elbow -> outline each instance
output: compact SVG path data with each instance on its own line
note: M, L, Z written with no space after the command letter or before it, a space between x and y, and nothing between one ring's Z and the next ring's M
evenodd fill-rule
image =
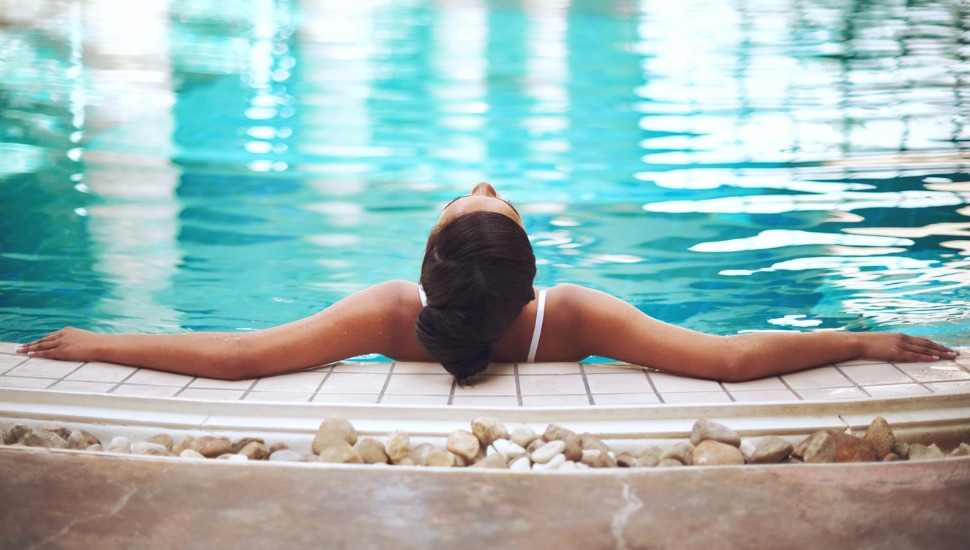
M254 358L254 354L249 351L244 339L239 340L231 339L223 345L207 354L203 359L206 366L204 370L210 378L232 381L251 379L259 375L259 370L257 362Z
M752 375L752 371L750 362L743 350L731 346L722 357L718 370L717 380L721 382L727 382L732 383L748 381L758 377Z

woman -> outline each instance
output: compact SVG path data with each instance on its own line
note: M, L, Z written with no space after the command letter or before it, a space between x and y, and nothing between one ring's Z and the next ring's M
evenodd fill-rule
M399 361L438 361L461 382L486 368L489 362L576 361L592 355L720 381L743 381L853 359L912 362L955 358L956 352L927 339L892 333L859 333L828 331L809 333L751 333L722 337L695 332L655 320L615 297L580 286L563 284L539 293L534 292L535 261L520 214L486 182L446 206L431 233L422 267L420 286L407 281L392 281L361 291L308 318L268 329L247 333L192 333L167 335L99 334L68 327L17 349L31 357L78 361L104 361L220 379L247 379L315 366L374 352Z

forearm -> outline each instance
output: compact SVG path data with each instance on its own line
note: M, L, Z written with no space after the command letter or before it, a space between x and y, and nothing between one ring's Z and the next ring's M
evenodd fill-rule
M724 373L720 378L726 381L737 381L754 379L862 358L865 350L858 333L825 331L809 333L770 332L748 333L724 338L727 352L723 369Z
M215 378L237 378L246 376L234 371L236 352L234 351L240 341L240 335L231 333L185 333L181 334L99 334L93 335L92 349L94 360Z

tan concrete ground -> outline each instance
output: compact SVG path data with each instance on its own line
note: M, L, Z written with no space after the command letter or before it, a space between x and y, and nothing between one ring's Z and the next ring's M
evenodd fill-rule
M806 548L965 548L970 528L970 457L927 462L839 465L799 465L597 471L578 473L527 473L409 468L343 467L303 464L199 462L122 456L94 456L30 449L2 448L0 452L0 548L279 548L305 546L335 548Z

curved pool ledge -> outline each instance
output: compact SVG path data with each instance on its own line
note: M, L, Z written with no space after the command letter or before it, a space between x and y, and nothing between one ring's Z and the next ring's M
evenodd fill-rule
M339 363L272 377L230 382L102 363L77 363L28 358L14 353L15 344L0 343L0 418L12 420L60 421L101 436L153 434L159 430L258 435L306 448L321 419L334 414L350 419L361 434L379 436L401 429L419 438L438 439L459 428L467 429L474 416L494 415L511 424L527 424L540 431L549 423L559 423L577 432L588 431L616 443L687 437L697 418L721 420L747 438L768 435L799 437L824 427L862 432L876 416L883 416L904 441L965 437L970 431L970 353L956 360L931 363L880 363L856 361L743 383L718 383L620 364L557 363L491 365L487 375L477 377L471 386L459 387L433 363Z

